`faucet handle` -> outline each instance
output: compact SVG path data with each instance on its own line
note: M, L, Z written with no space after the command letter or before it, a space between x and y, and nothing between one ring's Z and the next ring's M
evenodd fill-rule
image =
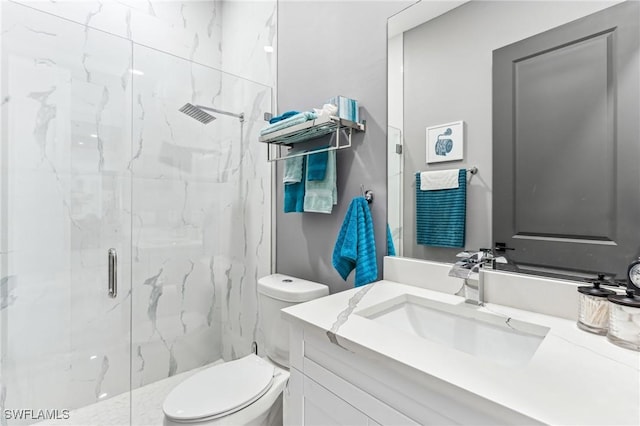
M495 245L495 251L498 252L504 252L508 250L515 250L515 248L511 247L507 247L506 243L502 242L496 242Z
M495 266L495 262L496 258L495 257L492 249L486 248L480 248L480 255L478 261L479 264L480 262L480 267L484 266L488 266L492 269L496 269Z

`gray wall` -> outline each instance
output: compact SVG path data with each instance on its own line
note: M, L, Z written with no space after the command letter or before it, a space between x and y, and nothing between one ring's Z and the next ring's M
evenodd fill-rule
M492 50L566 23L611 5L616 2L528 2L483 1L468 3L405 33L404 38L404 128L405 135L404 216L404 256L444 261L452 261L459 250L420 246L415 244L415 171L421 171L477 166L480 172L472 178L468 187L466 248L473 249L490 246L491 240L492 190L492 133L491 96ZM464 161L445 163L427 166L425 160L425 127L464 119L466 136Z
M386 25L388 17L410 4L404 1L344 2L298 2L280 1L278 14L278 64L277 95L279 113L292 109L302 110L320 106L333 95L343 95L359 100L361 118L367 121L366 133L354 135L354 147L337 151L338 204L331 215L311 213L283 213L282 163L277 163L276 198L276 271L328 284L332 293L353 287L353 272L346 284L332 267L331 258L335 240L350 201L359 194L361 184L375 192L375 199L371 207L374 224L379 273L382 277L382 258L386 253L386 223L387 207L386 184L386 129L387 125L386 62Z

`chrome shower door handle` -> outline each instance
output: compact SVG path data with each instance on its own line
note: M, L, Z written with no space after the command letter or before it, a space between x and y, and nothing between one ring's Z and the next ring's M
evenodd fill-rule
M108 251L108 295L112 298L116 298L117 294L117 253L115 248L110 248Z

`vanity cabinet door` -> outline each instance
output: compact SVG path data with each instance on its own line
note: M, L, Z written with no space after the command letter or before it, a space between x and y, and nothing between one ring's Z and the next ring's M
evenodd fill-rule
M334 372L325 368L312 360L305 357L303 362L304 372L305 419L306 417L307 398L313 398L317 395L324 396L326 401L338 401L346 403L348 407L343 407L337 402L335 406L341 409L329 411L329 413L349 413L350 409L365 416L366 424L371 426L380 425L407 426L418 426L418 423L369 393L365 390L344 379ZM439 416L435 419L431 418L429 422L422 424L435 424L440 425L451 424ZM430 410L426 409L422 411L428 412Z
M309 426L368 426L369 420L367 416L343 400L339 398L311 379L304 377L304 425Z

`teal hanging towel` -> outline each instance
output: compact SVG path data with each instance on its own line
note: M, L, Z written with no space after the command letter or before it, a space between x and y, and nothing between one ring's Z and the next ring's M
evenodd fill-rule
M421 189L421 172L416 172L416 230L417 244L440 247L453 247L457 248L464 247L465 243L466 199L466 169L459 169L458 173L457 186L447 189L433 189L425 190Z
M284 213L293 213L291 212L301 213L304 211L305 183L304 175L305 171L305 156L301 156L299 157L295 157L285 160L284 183Z
M387 256L396 256L395 245L394 245L392 233L389 224L387 224Z
M373 224L368 203L364 197L355 197L349 206L335 244L332 259L333 266L345 281L349 275L355 268L355 287L361 286L377 280L378 275L375 242Z

